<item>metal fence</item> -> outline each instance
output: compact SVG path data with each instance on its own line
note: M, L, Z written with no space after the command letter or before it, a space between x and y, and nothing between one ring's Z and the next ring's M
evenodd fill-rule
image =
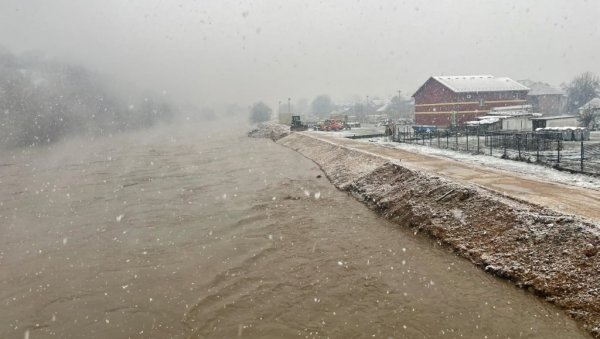
M572 134L567 138L563 133L550 131L540 132L505 131L483 132L466 130L462 131L437 130L417 133L410 128L400 128L392 137L395 142L414 144L474 154L481 154L514 160L540 164L554 167L558 169L595 175L600 175L600 143L587 141L585 136Z

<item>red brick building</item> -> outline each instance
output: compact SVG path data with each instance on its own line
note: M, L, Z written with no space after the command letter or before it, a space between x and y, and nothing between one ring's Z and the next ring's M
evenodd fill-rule
M417 90L413 96L415 100L415 120L417 125L433 125L441 127L461 126L467 121L475 120L477 116L485 115L494 107L501 107L527 104L527 95L529 88L509 78L503 77L496 77L489 75L477 75L473 76L435 76L430 78Z

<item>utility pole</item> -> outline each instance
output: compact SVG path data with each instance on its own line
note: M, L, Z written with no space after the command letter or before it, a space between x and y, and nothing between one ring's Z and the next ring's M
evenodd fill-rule
M401 113L401 90L398 90L398 119L400 119Z

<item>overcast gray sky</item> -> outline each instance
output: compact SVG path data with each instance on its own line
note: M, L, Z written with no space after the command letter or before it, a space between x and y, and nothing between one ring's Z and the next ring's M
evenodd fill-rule
M350 1L274 0L252 1L212 0L85 0L0 0L0 42L15 53L34 48L55 57L72 59L98 70L130 81L142 88L150 87L202 105L235 102L245 104L262 99L274 105L280 99L305 97L310 99L325 92L339 102L355 96L391 96L399 89L409 97L430 75L488 74L545 81L557 85L584 71L600 72L600 0L511 0Z

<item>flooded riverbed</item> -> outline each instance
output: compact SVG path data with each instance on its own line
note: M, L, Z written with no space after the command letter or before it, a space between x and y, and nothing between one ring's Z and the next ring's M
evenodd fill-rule
M107 338L267 337L518 338L575 338L588 336L561 311L520 290L485 273L423 237L385 221L345 193L335 189L313 162L268 140L246 138L242 129L227 134L163 129L147 135L143 133L91 141L2 156L0 170L0 337L14 338Z

